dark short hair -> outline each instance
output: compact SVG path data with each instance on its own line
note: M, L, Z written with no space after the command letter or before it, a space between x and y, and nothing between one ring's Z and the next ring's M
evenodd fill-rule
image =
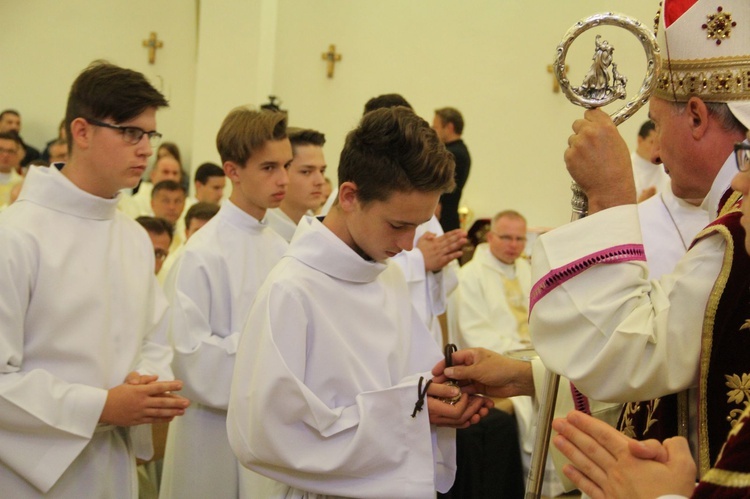
M655 128L654 122L650 120L646 120L641 126L638 132L638 134L641 138L646 139Z
M80 117L101 120L109 118L116 123L121 123L137 117L149 108L167 107L168 103L164 96L150 84L142 73L119 67L105 61L95 61L80 74L73 83L68 98L65 121L69 147L72 147L71 122Z
M449 153L429 124L406 107L380 108L364 115L357 127L348 134L341 154L338 171L339 183L351 181L357 186L358 198L363 205L373 201L386 201L393 192L450 192L455 186L454 176L455 162L453 155Z
M295 127L289 127L287 130L288 137L295 153L298 146L311 145L321 147L323 147L326 141L324 134L312 129L306 129Z
M147 232L159 235L167 233L171 242L173 238L174 229L172 224L168 221L162 218L149 216L138 216L135 221L145 228Z
M223 169L219 166L211 162L207 162L200 165L197 169L195 173L195 181L205 185L210 177L225 177L225 173Z
M9 140L13 141L17 144L19 148L23 148L24 146L19 134L14 131L10 131L6 132L0 132L0 139Z
M20 117L20 113L17 110L13 109L6 109L1 112L0 113L0 121L4 118L6 114L10 114L15 116Z
M184 194L187 195L185 188L178 182L171 180L163 180L154 185L151 195L152 200L157 193L163 190L172 192L176 191L180 191Z
M374 97L367 101L364 107L364 114L377 109L401 106L413 109L409 103L402 95L395 93L391 93L387 94L384 94Z
M449 123L453 124L453 127L456 134L461 135L463 131L464 125L464 121L461 113L457 109L450 107L443 107L445 108L436 109L435 113L442 121L443 125L447 125Z
M166 149L171 156L177 160L180 165L182 164L180 150L176 143L172 142L163 142L158 145L157 151L160 149Z
M243 168L254 152L263 147L266 142L286 139L287 116L283 113L274 111L259 111L250 109L246 107L239 107L232 110L225 118L221 126L216 138L217 148L222 162L230 161Z
M27 165L28 167L35 166L48 167L50 166L50 162L46 160L41 158L38 158L33 160Z
M220 208L219 206L213 203L201 202L197 202L189 208L185 216L185 227L189 228L191 220L195 219L207 221L214 217L218 212Z

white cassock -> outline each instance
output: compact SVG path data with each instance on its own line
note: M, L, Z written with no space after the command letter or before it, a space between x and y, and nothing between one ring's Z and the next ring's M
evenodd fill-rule
M262 497L242 488L243 475L252 474L240 466L229 445L226 430L226 414L238 342L252 303L264 279L286 250L287 244L271 229L227 200L223 203L217 215L191 237L166 280L165 289L172 305L170 335L174 350L173 370L184 383L183 395L193 401L184 416L170 423L160 495L161 498L212 497Z
M430 369L443 356L412 307L404 278L398 267L364 260L314 217L303 218L286 255L267 278L253 306L237 354L227 424L230 443L243 465L283 483L273 498L338 496L364 498L428 498L451 487L455 473L455 430L430 426L426 408L411 418L418 395L419 376L431 379Z
M488 243L478 245L471 260L460 269L458 275L458 286L449 298L449 322L450 338L460 348L482 347L501 353L514 349L529 347L528 338L524 339L520 333L518 317L514 315L508 302L506 288L503 279L517 279L522 295L513 298L521 300L517 305L528 310L531 281L531 269L529 263L523 258L517 259L513 265L502 264L491 252Z
M268 209L266 213L266 219L270 227L278 233L282 238L288 242L290 242L295 232L297 225L290 217L279 208Z
M116 210L117 199L105 199L83 192L54 168L31 168L18 201L0 214L0 245L3 255L0 265L0 390L0 498L61 497L68 498L97 497L137 498L135 457L151 457L150 424L129 429L98 424L109 389L121 384L130 371L159 375L160 380L173 379L170 368L171 350L166 343L167 303L153 275L154 261L153 246L142 227Z
M438 346L442 347L443 343L442 331L438 317L446 311L447 297L456 287L458 283L457 275L458 263L453 261L447 265L439 272L426 271L422 253L417 247L418 240L428 231L438 236L445 234L437 218L433 215L429 221L417 227L414 240L414 248L409 251L403 251L390 259L388 263L394 263L400 266L406 278L412 302L420 318L432 334Z
M582 392L597 400L619 402L647 400L695 386L698 374L703 320L710 293L720 271L725 249L725 239L717 235L702 238L678 263L673 272L656 281L649 281L646 263L642 258L630 259L627 255L634 255L642 241L637 205L624 205L602 211L552 231L540 237L534 248L532 264L533 287L530 325L535 348L548 368L571 379ZM721 198L736 173L735 159L730 155L718 174L702 206L714 220ZM555 276L563 277L549 286L542 286L546 280ZM602 263L587 265L591 256L600 256Z
M656 187L657 193L669 189L670 178L664 169L664 165L656 165L638 155L637 152L631 152L631 160L636 190L638 197L644 189L651 187Z
M709 212L699 206L692 205L683 200L676 197L668 184L667 188L643 202L638 204L638 212L650 279L659 279L662 275L672 272L678 262L685 254L696 234L709 223Z

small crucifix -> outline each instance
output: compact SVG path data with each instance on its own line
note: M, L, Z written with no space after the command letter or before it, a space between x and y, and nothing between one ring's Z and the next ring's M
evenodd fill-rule
M336 53L335 44L330 44L328 52L322 53L322 60L328 61L327 68L327 77L332 78L334 74L334 67L335 63L341 61L342 55Z
M158 40L156 32L151 32L149 37L147 40L143 40L142 43L143 47L149 48L149 60L148 58L150 64L155 64L156 50L163 47L163 41Z

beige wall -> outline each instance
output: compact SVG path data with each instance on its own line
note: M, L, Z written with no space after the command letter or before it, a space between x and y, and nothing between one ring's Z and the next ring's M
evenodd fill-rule
M40 150L57 132L57 127L64 114L68 90L76 75L93 60L101 58L143 72L168 98L172 107L159 113L159 129L164 132L165 140L171 140L183 146L189 159L193 125L193 111L195 96L196 15L195 2L188 0L129 0L125 2L113 0L26 0L0 2L0 17L4 26L0 31L0 109L15 108L21 112L23 120L22 137ZM154 30L164 42L164 48L157 51L156 65L147 64L147 50L141 43Z
M658 4L653 0L538 0L534 2L515 0L379 0L375 3L355 0L158 0L29 0L0 3L4 29L0 31L0 59L5 67L0 76L0 108L17 107L24 116L24 138L39 147L52 136L64 110L65 95L74 76L93 58L102 57L144 72L167 93L173 107L159 115L159 130L181 146L192 167L206 160L217 161L213 140L222 118L234 105L264 103L269 94L279 95L293 125L316 127L327 134L326 154L333 178L344 135L358 122L365 100L384 92L401 92L428 122L435 108L450 105L460 108L466 119L465 139L473 157L472 172L462 201L479 216L490 216L500 209L515 208L527 215L530 225L556 226L569 219L569 180L562 158L572 121L583 112L552 91L552 76L546 72L561 36L576 20L599 11L619 10L650 25ZM630 34L604 33L616 47L615 57L621 71L629 77L631 93L641 80L642 51ZM593 35L575 45L569 58L572 81L580 81L588 68L593 50ZM147 64L145 50L139 44L153 30L166 41L153 66ZM344 56L333 79L327 79L321 54L333 42ZM629 144L634 147L637 127L646 117L645 109L621 128Z

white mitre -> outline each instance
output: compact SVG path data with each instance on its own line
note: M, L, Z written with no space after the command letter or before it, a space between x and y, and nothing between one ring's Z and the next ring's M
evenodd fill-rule
M662 54L662 65L655 96L673 102L685 102L694 95L706 102L718 102L727 103L734 116L750 129L750 0L664 0L657 32L657 40Z

